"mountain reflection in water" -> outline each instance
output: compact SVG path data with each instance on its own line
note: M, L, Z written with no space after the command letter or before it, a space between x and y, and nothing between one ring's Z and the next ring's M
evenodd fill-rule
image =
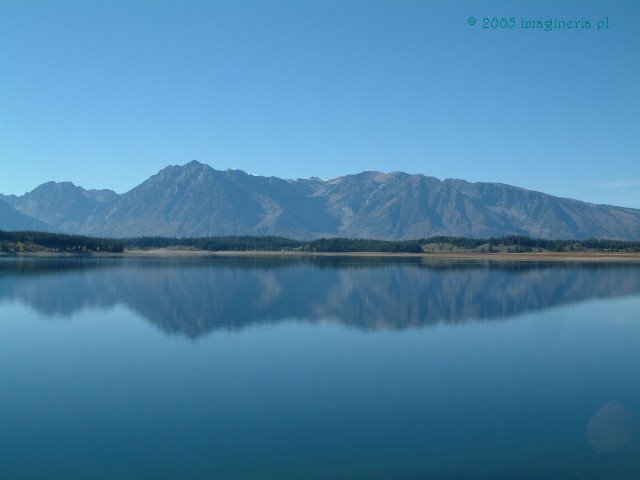
M401 329L467 321L505 318L561 305L640 293L640 265L512 262L439 261L416 258L329 257L297 258L261 257L212 257L192 259L3 259L0 263L0 301L20 300L47 316L68 317L84 308L107 308L124 304L168 334L180 334L195 338L218 329L238 329L252 324L294 320L311 322L325 320L363 329Z

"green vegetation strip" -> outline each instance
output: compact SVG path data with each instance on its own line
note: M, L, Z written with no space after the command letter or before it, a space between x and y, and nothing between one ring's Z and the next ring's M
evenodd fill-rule
M42 232L8 232L0 230L0 251L10 253L39 251L70 252L123 252L125 248L134 248L143 249L176 247L191 248L214 251L285 251L411 253L461 251L479 251L488 252L503 251L517 253L544 251L566 252L575 251L622 252L640 252L640 242L602 239L570 240L559 240L537 239L515 235L480 239L457 237L438 236L413 240L391 241L368 239L342 238L324 238L308 241L301 241L275 236L241 236L188 238L166 237L143 237L119 239L105 238Z

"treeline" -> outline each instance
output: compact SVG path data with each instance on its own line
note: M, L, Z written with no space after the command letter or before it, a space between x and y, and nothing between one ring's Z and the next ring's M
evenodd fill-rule
M392 253L419 253L423 252L422 246L423 240L391 241L364 239L342 238L321 238L309 242L304 245L302 250L313 252L369 252Z
M34 232L30 231L22 232L9 232L0 230L0 251L5 252L17 252L34 251L44 249L52 251L77 253L78 252L123 252L124 246L122 241L117 239L93 237L44 232Z
M605 252L640 252L640 242L603 239L588 239L582 240L544 239L515 235L507 235L507 236L479 239L460 237L437 236L419 240L424 244L446 244L469 250L475 249L486 245L490 249L501 247L510 247L518 252L549 251L561 252L566 251L594 250Z
M640 242L600 239L572 240L559 240L537 239L524 236L512 235L479 239L461 237L437 236L413 240L392 241L368 239L344 238L323 238L307 241L301 241L275 236L236 236L187 238L151 236L123 239L101 238L45 232L8 232L0 230L0 251L9 252L34 251L38 249L66 252L121 252L126 248L140 249L178 247L217 251L272 251L343 252L414 253L456 250L490 252L500 251L515 252L530 252L547 251L564 252L579 251L620 252L640 252Z
M146 237L128 238L122 240L127 247L134 248L156 248L179 247L191 247L204 250L219 251L273 251L293 249L300 249L305 243L283 237L271 236L240 236L183 238L173 237L156 237L144 236Z
M349 238L323 238L307 241L301 241L275 236L239 236L184 238L170 237L144 237L123 239L125 246L135 248L189 247L215 251L273 251L286 250L316 252L369 252L392 253L422 253L427 245L437 245L470 251L485 248L489 252L507 249L513 252L553 251L559 252L568 251L593 250L607 252L640 252L640 242L600 239L572 240L560 240L539 239L515 235L506 236L476 239L464 237L436 236L414 240L388 241L384 240Z
M420 240L398 241L390 241L366 239L338 238L324 238L308 241L299 241L277 236L237 236L233 237L211 237L189 238L165 237L144 237L124 239L124 243L127 247L138 248L190 247L199 249L215 251L279 251L283 250L296 251L321 252L372 252L419 253L423 251Z

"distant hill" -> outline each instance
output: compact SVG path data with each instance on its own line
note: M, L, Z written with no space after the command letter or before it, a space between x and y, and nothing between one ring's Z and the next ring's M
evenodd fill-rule
M36 219L23 214L12 207L4 201L0 199L0 229L7 231L53 231L52 227Z
M56 182L50 181L19 197L13 195L0 197L0 198L22 213L45 223L57 231L69 233L77 233L83 231L87 222L96 216L101 217L104 213L101 208L111 204L118 199L118 194L110 190L86 190L69 182ZM4 225L0 221L0 228Z
M69 182L49 182L20 197L0 196L12 207L60 232L119 237L151 235L179 236L272 235L301 239L336 236L387 239L413 239L438 235L449 236L484 237L514 234L540 238L607 238L625 240L640 240L640 210L582 202L497 183L474 183L453 179L441 180L419 174L367 172L325 180L315 178L292 180L251 175L239 170L220 171L194 161L182 166L168 166L128 192L120 195L110 190L86 190ZM0 219L0 229L4 228L4 214Z

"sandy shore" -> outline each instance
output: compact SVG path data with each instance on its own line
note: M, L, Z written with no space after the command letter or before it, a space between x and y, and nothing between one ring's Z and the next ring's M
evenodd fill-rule
M572 262L640 262L640 253L594 252L551 252L529 253L504 253L458 252L414 253L360 252L306 252L284 251L221 251L201 250L190 248L151 248L147 249L126 250L121 253L90 252L86 253L40 252L24 252L10 257L49 258L186 258L211 257L327 257L408 257L438 260L471 260L494 261ZM6 258L11 256L5 255L0 255Z
M311 257L316 256L339 257L412 257L426 259L506 261L575 261L600 262L605 261L640 262L640 254L610 253L591 252L579 253L479 253L472 252L464 253L396 253L374 252L265 252L228 251L224 252L205 252L219 256L286 256ZM160 256L172 256L171 253L164 253L158 252Z
M94 252L78 254L49 252L25 252L15 256L20 257L43 258L77 258L81 257L98 258L186 258L209 257L346 257L408 257L438 260L469 260L492 261L529 261L552 262L636 262L640 263L640 253L576 252L507 253L455 252L419 253L354 252L308 252L286 251L213 251L183 248L158 248L154 249L144 249L126 250L122 253L98 253Z

